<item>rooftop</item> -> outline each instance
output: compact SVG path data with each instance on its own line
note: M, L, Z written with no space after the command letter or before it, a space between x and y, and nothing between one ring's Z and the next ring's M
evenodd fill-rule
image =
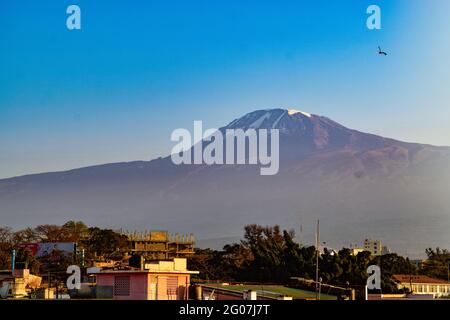
M411 283L430 284L446 284L450 285L450 282L445 281L440 279L435 279L427 276L421 275L405 275L399 274L397 275L393 275L394 282L395 281L401 283L408 283L413 282Z
M126 274L147 273L155 273L159 274L164 273L185 274L199 274L199 271L181 270L102 270L95 272L90 273L92 274Z

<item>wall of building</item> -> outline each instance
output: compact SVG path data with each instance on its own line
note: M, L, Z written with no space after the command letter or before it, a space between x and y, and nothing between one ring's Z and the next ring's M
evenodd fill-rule
M172 274L168 273L166 274L162 273L155 276L157 285L156 284L157 292L157 300L184 300L188 299L188 288L190 279L190 275L180 274Z
M148 300L150 295L148 285L148 273L118 273L114 274L97 274L97 286L113 286L113 295L114 299L119 300Z
M450 285L440 284L428 284L412 283L412 289L410 284L408 283L403 283L397 286L401 289L406 288L411 290L414 294L431 294L435 296L435 297L448 296L450 295Z
M188 299L188 288L190 280L190 274L165 273L127 272L119 273L113 273L97 274L97 286L112 286L114 299L121 300L183 300Z

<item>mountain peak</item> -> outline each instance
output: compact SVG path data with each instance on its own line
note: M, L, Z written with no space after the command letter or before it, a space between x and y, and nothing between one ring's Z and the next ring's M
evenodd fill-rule
M281 133L290 134L303 132L306 130L311 130L316 124L316 123L321 121L322 117L314 116L306 112L291 108L273 108L271 109L261 109L248 113L241 117L234 120L225 127L225 129L241 129L245 130L250 129L279 129Z
M312 115L306 112L295 109L287 109L288 115L292 115L300 113L301 114L310 118L311 116Z

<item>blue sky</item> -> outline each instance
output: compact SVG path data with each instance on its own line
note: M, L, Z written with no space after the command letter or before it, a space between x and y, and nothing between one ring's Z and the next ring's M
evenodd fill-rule
M219 127L250 111L275 107L291 107L326 116L349 127L402 140L450 146L450 35L450 2L446 0L426 0L256 1L102 1L3 0L0 4L0 178L39 172L62 170L102 163L150 159L168 154L171 149L170 132L179 127L192 129L194 120L203 120L207 127ZM382 9L382 30L372 32L366 28L366 7L377 3ZM66 27L66 7L75 3L81 7L82 31L69 31ZM386 57L378 56L377 49L379 44L390 54Z

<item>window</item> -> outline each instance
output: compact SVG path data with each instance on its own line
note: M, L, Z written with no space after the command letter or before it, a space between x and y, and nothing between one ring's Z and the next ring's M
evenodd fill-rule
M130 294L130 277L128 276L115 276L114 287L114 296L129 296Z

